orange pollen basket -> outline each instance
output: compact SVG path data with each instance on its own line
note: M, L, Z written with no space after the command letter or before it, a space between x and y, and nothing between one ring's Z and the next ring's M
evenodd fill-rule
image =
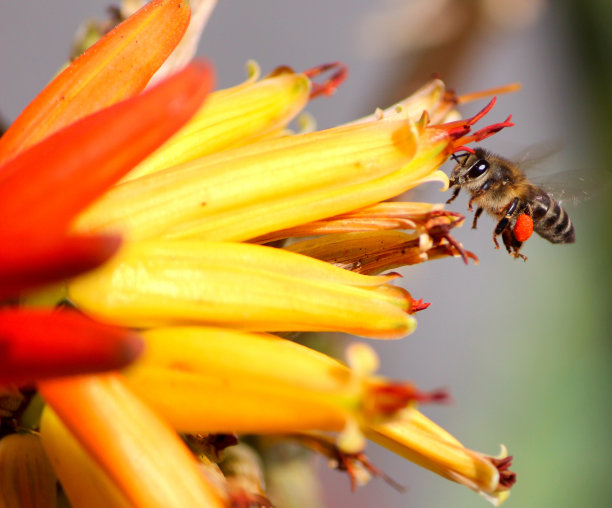
M529 215L525 214L521 214L517 219L516 223L513 230L514 235L517 241L523 242L530 238L533 232L533 220Z

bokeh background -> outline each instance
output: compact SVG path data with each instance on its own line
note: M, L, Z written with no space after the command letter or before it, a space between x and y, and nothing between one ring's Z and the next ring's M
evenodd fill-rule
M488 121L502 121L510 112L517 125L484 142L484 146L510 157L533 143L565 143L562 151L546 162L548 172L583 170L591 199L569 210L577 231L577 244L558 247L536 237L525 245L526 264L494 249L490 238L494 222L484 216L477 231L464 227L455 236L480 257L480 265L464 266L460 260L446 259L403 269L405 286L417 297L433 302L431 309L420 314L418 331L402 341L375 342L386 376L416 381L423 389L445 387L452 392L453 404L423 411L472 448L495 455L503 442L514 456L518 482L506 506L545 507L606 506L612 492L609 469L611 451L611 277L612 172L609 165L612 113L612 4L604 0L563 1L519 0L312 0L308 2L261 0L223 0L214 12L199 50L215 62L220 88L242 81L246 59L257 59L265 73L284 63L301 70L329 61L340 60L350 65L350 77L334 97L316 100L308 107L322 129L358 117L397 101L438 72L460 94L520 80L523 90L500 98ZM108 0L32 1L3 3L0 10L0 115L10 122L65 61L75 29L86 17L103 17ZM328 507L487 506L478 496L371 445L368 452L375 464L409 489L400 494L379 479L351 494L346 477L319 464ZM410 199L442 201L448 198L433 186L410 195ZM467 212L465 195L453 203L452 210ZM460 108L467 116L483 106L482 101Z

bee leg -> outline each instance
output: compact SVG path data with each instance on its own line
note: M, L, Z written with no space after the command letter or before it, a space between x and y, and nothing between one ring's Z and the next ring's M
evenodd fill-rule
M514 256L513 251L514 251L513 240L510 229L507 229L502 232L502 239L505 247L508 253Z
M493 236L493 240L495 247L495 249L499 249L500 247L495 234Z
M519 204L519 199L520 198L516 197L507 205L505 217L509 219L513 216Z
M461 189L461 187L457 186L453 191L451 198L449 198L446 202L446 204L448 204L452 202L452 201L456 199Z
M510 230L508 228L510 224L510 220L517 207L519 202L518 198L514 198L506 208L506 212L504 216L498 222L494 231L493 240L494 240L495 248L499 250L499 245L497 241L496 236L501 234L506 248L511 255L511 246L513 237ZM508 238L508 232L511 235Z
M510 220L514 214L516 210L519 203L518 196L511 201L509 205L507 205L505 214L503 218L499 220L495 229L494 235L498 235L505 231L508 227L510 223Z
M505 247L507 251L511 256L515 257L512 241L511 237L507 229L502 235L503 242Z
M502 234L502 238L505 246L508 252L512 257L517 258L519 257L526 261L527 257L519 252L523 244L523 243L516 240L513 233L510 229L505 229Z
M477 190L472 192L472 194L471 198L468 203L468 211L472 211L473 210L472 205L473 201L480 196L481 196L487 192L490 188L493 183L493 179L489 179L478 189Z
M473 220L472 229L476 229L477 227L477 223L478 219L482 213L484 208L480 207L476 210Z
M496 237L501 234L504 245L508 253L515 258L519 257L526 261L527 257L519 252L523 242L519 242L515 237L512 230L509 228L510 222L511 214L506 214L498 223L494 232L493 239L496 249L499 249L499 245Z
M498 222L494 231L494 237L503 233L508 227L510 223L510 218L506 216L505 216Z
M494 181L493 179L488 179L473 195L474 198L483 194L489 190Z

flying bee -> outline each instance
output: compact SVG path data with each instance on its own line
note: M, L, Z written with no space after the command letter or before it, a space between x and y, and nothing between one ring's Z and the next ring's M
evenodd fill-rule
M446 203L452 202L458 195L461 189L465 188L471 195L468 206L469 211L473 210L473 204L477 207L471 228L476 229L478 219L484 210L498 220L493 236L495 248L500 248L496 237L500 235L509 254L516 258L528 259L520 251L522 245L531 235L533 231L552 243L575 243L574 228L568 214L552 196L542 188L530 182L517 164L477 147L473 153L466 152L452 157L458 164L452 171L450 178L450 186L454 188L452 196Z

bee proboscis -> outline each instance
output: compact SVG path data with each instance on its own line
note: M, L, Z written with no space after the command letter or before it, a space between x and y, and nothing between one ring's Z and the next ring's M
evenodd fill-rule
M455 187L448 203L452 202L463 188L471 195L468 206L470 212L476 206L472 229L476 228L478 219L484 210L498 220L493 236L495 247L500 248L496 237L500 234L507 251L514 257L528 258L519 252L524 242L529 238L532 230L552 243L573 243L575 239L574 227L566 211L547 191L529 181L518 164L480 148L476 148L473 153L468 152L452 156L457 163L450 176L450 186Z

